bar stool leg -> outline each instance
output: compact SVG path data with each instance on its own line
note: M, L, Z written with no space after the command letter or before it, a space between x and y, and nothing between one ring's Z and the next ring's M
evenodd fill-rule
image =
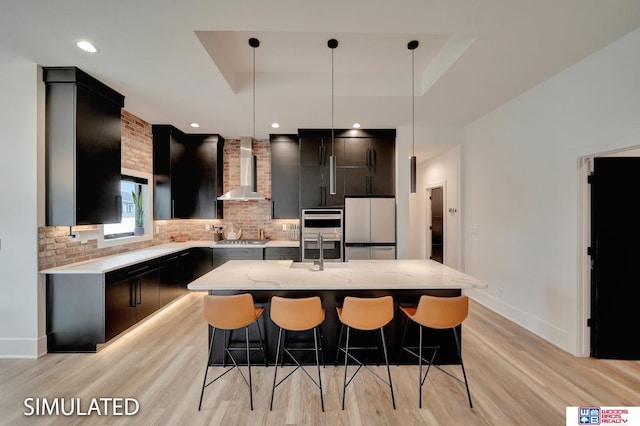
M204 391L206 384L207 375L209 368L210 361L213 347L214 339L215 341L216 328L213 328L213 333L209 349L207 358L207 362L205 372L202 388L201 393L198 409L200 412L202 403Z
M422 374L422 366L423 334L423 330L422 326L419 326L419 382L419 408L422 408L422 396L423 386L424 382ZM426 381L426 376L425 379Z
M264 361L265 367L269 367L268 366L266 355L266 352L265 347L263 343L261 328L259 324L260 319L259 318L256 322L257 327L258 329L258 333L260 344L261 349L264 357Z
M347 326L346 337L345 353L344 370L344 382L343 386L342 405L342 410L344 410L345 403L345 399L347 380L347 376L348 354L349 341L350 333L350 328L351 327Z
M339 360L340 350L340 346L343 334L344 326L345 328L344 324L341 324L341 325L338 342L337 343L337 348L334 366L337 367L338 362Z
M222 367L225 368L226 366L226 360L227 354L226 349L228 346L227 333L227 329L223 330L223 348ZM232 335L228 336L231 337L231 336Z
M324 404L322 384L321 378L321 374L319 361L318 338L319 338L317 330L318 327L317 327L313 329L314 337L314 341L316 360L318 375L318 382L319 386L321 403L322 410L324 413Z
M381 327L380 330L381 334L381 338L384 352L386 367L387 367L389 382L389 386L390 386L393 408L396 409L395 399L391 377L390 369L387 351L383 327ZM343 400L343 405L344 403L344 398Z
M270 407L270 411L272 410L275 388L276 386L277 370L279 362L280 351L281 347L281 341L283 332L283 328L279 328L277 350L274 366L275 366L273 382L272 389Z
M455 340L462 369L465 384L468 397L470 405L470 408L473 408L471 397L469 389L467 380L466 373L462 359L461 352L461 348L458 334L456 328L452 328Z
M402 337L401 343L397 351L397 365L399 365L401 356L403 353L403 349L407 331L409 323L409 318L406 318L406 320Z
M248 374L249 381L250 399L250 409L253 410L253 405L252 382L251 367L250 358L249 335L248 327L249 326L245 327L246 349L247 358Z

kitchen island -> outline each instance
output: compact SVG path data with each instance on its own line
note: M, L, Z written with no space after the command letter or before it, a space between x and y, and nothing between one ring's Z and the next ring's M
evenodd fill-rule
M322 329L325 362L332 363L335 359L340 326L335 308L341 305L345 296L370 297L392 295L396 305L416 305L422 293L444 297L461 295L463 289L486 288L485 283L461 272L431 260L358 260L342 263L326 262L322 271L312 264L286 261L232 260L195 280L188 285L188 290L205 290L212 294L235 294L247 292L252 294L256 303L266 309L259 323L264 331L269 363L275 359L275 345L278 329L270 320L270 300L272 296L293 297L319 296L326 312L325 322ZM458 362L452 333L429 329L425 334L425 344L441 346L437 360L441 364ZM392 362L414 362L407 357L400 357L399 348L406 319L397 308L394 320L384 328ZM215 365L221 363L222 341L217 339L210 364ZM360 336L360 342L373 345L379 340L373 333ZM415 329L410 326L407 336L408 343L416 336ZM257 340L256 328L251 326L253 337Z

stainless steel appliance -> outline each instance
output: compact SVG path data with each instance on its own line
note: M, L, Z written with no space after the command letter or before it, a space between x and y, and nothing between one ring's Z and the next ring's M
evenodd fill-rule
M301 240L302 248L302 261L312 261L320 258L320 247L322 247L324 262L328 262L335 261L339 262L343 261L343 209L330 208L326 209L302 209L302 236Z
M394 197L345 197L345 219L344 224L345 260L370 259L396 259L396 206Z

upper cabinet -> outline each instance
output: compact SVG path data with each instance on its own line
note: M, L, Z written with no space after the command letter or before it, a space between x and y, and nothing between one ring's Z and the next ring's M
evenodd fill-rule
M222 203L216 199L222 194L223 172L222 154L224 139L216 134L186 134L171 125L153 125L154 213L154 219L161 220L176 218L186 218L209 219L222 218Z
M45 137L46 145L46 225L51 226L68 226L93 224L116 223L121 221L121 200L120 187L121 165L121 109L124 105L124 96L115 91L76 67L44 67L43 78L46 85Z
M344 196L365 195L395 195L395 129L359 130L334 130L334 138L331 137L331 130L323 129L300 129L299 133L300 141L300 200L301 208L309 208L329 206L343 206ZM329 158L332 154L336 156L336 194L330 195Z
M297 135L285 134L278 135L270 134L271 156L271 185L272 219L295 219L299 218L299 187L298 189L300 157L299 144Z

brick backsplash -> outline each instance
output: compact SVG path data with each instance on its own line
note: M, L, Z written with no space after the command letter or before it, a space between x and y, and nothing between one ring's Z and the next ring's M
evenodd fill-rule
M224 220L175 220L154 221L154 234L151 240L106 248L98 248L95 238L84 243L77 241L68 241L69 227L38 227L38 245L39 269L46 269L120 253L170 242L173 235L180 234L189 234L191 240L214 240L213 229L220 226L224 228L233 224L240 226L243 232L242 237L246 239L257 239L260 227L264 229L267 236L274 240L290 240L290 228L292 224L299 224L298 220L271 220L271 201L225 201L223 210ZM153 173L152 151L153 147L151 124L123 109L122 114L122 167L151 174ZM223 155L224 161L223 179L224 193L240 184L239 140L226 139ZM253 151L257 158L258 190L269 199L271 194L270 143L264 139L253 142ZM74 231L84 231L96 230L98 226L73 226ZM286 230L282 229L285 224Z

